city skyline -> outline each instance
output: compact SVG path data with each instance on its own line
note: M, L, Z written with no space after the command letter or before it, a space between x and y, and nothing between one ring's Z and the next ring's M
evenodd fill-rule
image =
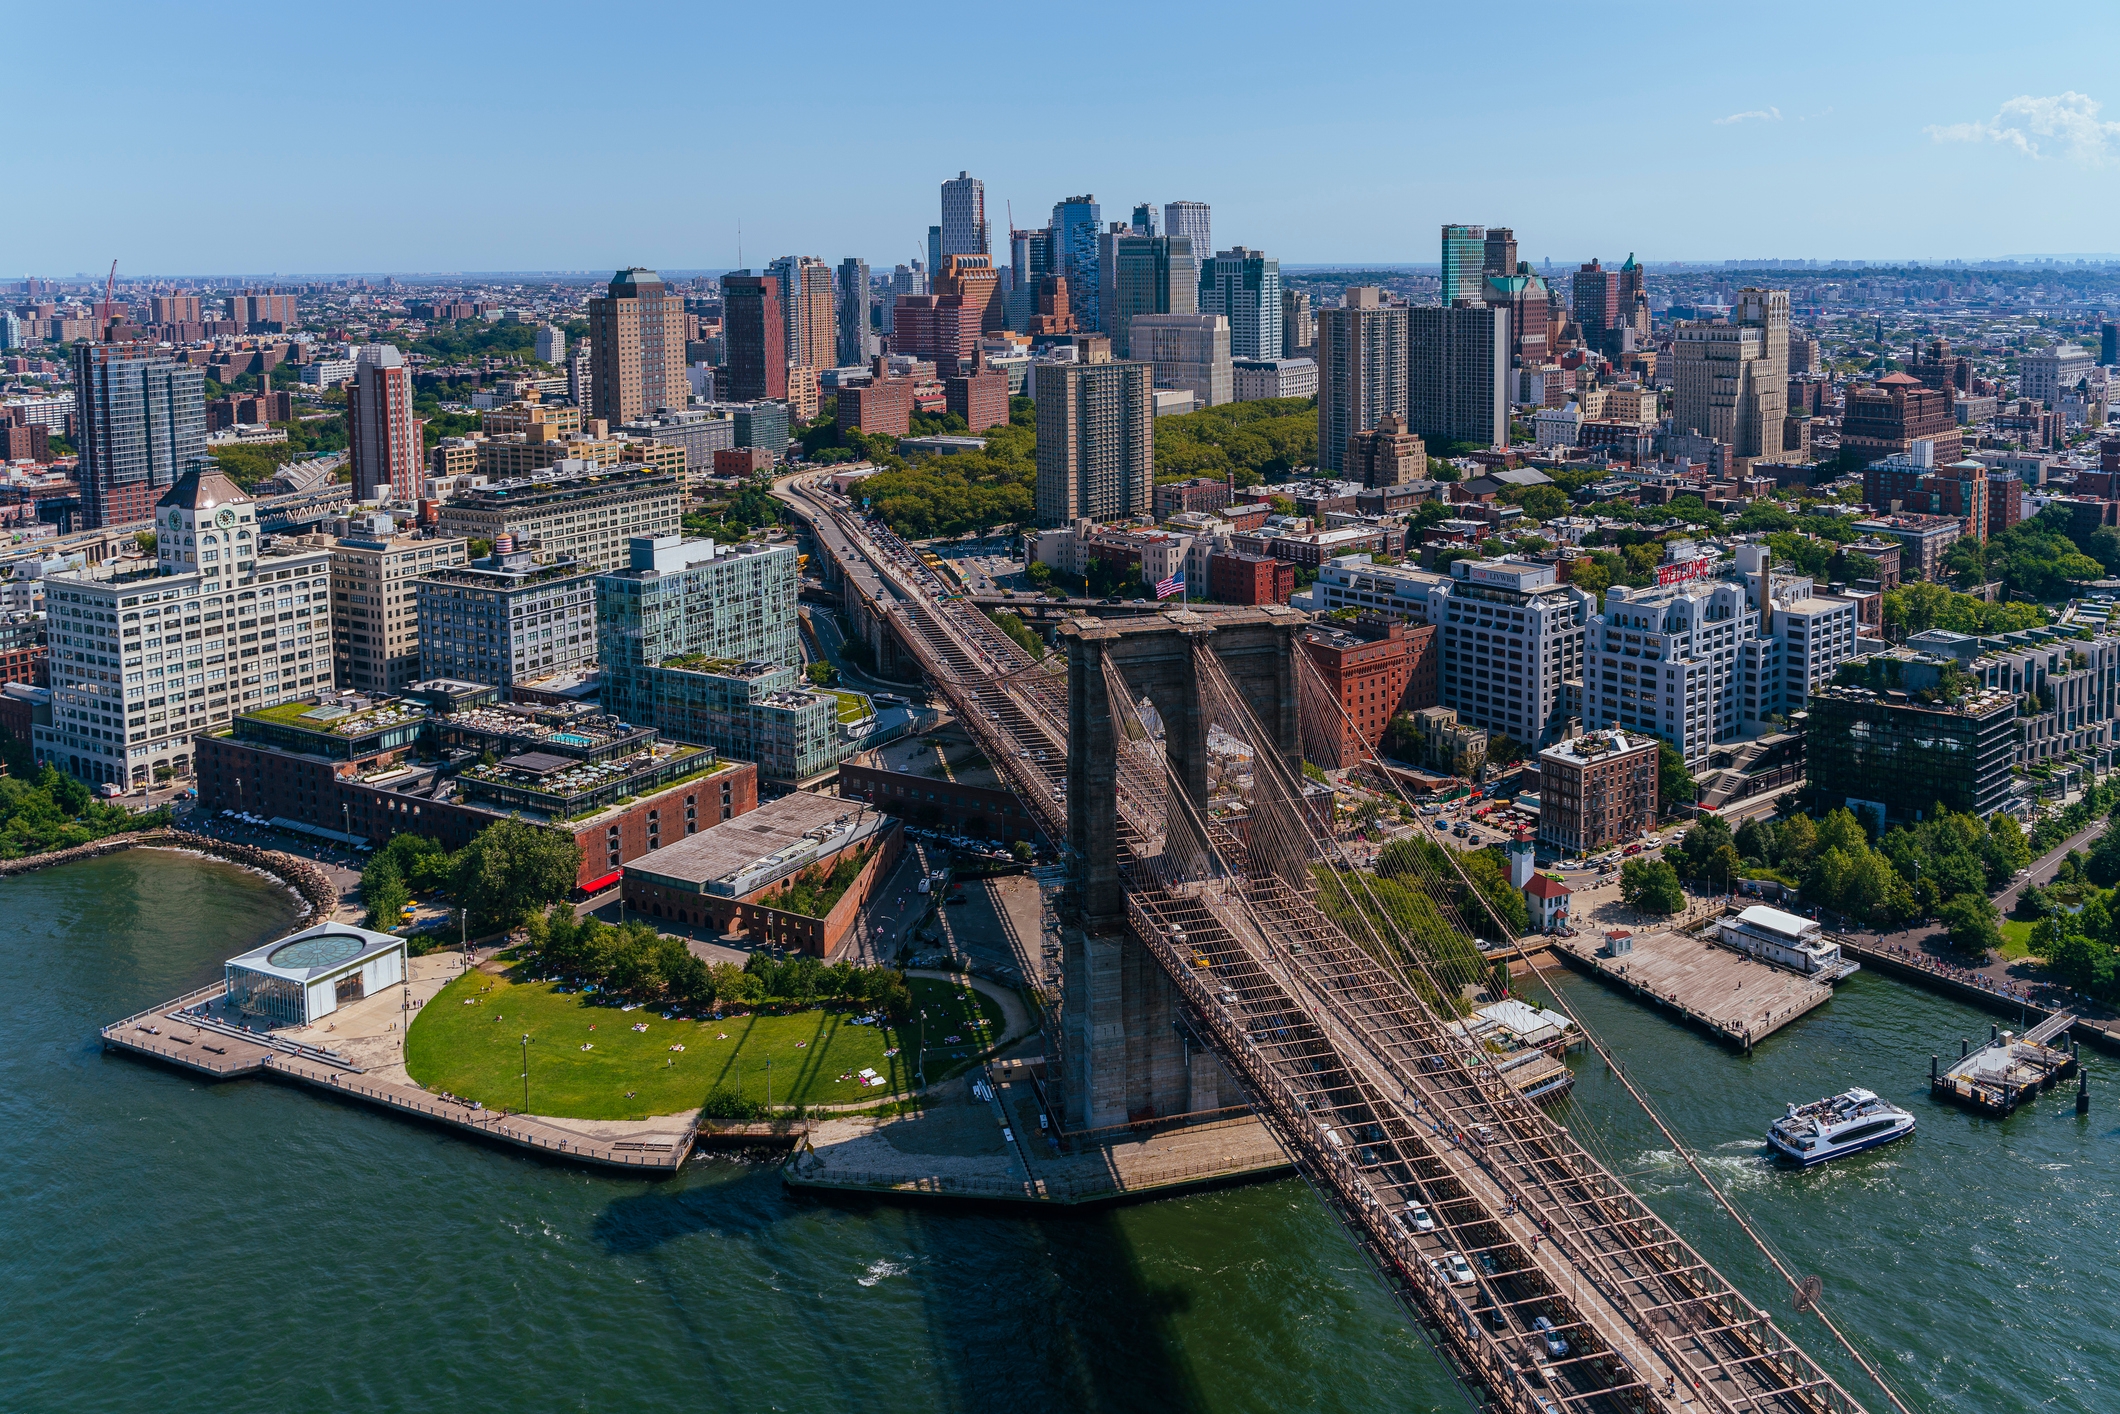
M1549 26L1577 72L1654 74L1656 96L1633 143L1617 132L1598 140L1632 148L1617 182L1606 163L1511 159L1473 77L1439 73L1420 85L1347 85L1333 56L1303 66L1256 40L1265 19L1199 34L1181 16L1126 11L1139 57L1187 51L1197 62L1171 68L1126 58L1083 79L1084 111L1139 104L1148 81L1168 108L1224 112L1229 142L1172 148L1098 141L1077 125L947 124L944 93L875 100L858 78L918 59L953 71L1035 37L1027 22L1000 16L974 31L872 31L862 46L809 60L814 91L848 96L802 108L755 139L744 128L784 77L768 66L724 65L707 87L647 84L586 45L576 95L596 97L565 120L523 76L548 58L552 30L572 13L530 5L497 27L481 13L416 12L419 45L383 46L361 36L411 32L387 21L349 34L320 17L289 13L253 42L255 71L303 75L327 54L361 75L358 141L336 139L330 122L245 125L244 152L265 180L229 183L206 175L195 131L157 119L168 74L227 62L218 39L180 15L120 4L110 17L135 40L109 56L96 104L75 103L64 64L26 65L25 106L69 115L15 157L18 182L70 195L12 233L7 274L120 274L553 272L639 263L666 270L758 268L779 255L860 256L878 270L921 257L942 184L962 170L982 181L990 226L1035 224L1065 195L1092 192L1111 214L1182 199L1210 203L1218 242L1264 250L1290 264L1428 263L1443 222L1512 223L1534 265L1636 253L1649 262L1734 258L1991 259L2032 252L2103 252L2115 202L2096 179L2120 151L2120 97L2092 66L2110 17L2082 15L2080 43L2057 47L2033 28L1999 30L1968 47L1951 22L1908 28L1883 15L1835 14L1830 30L1713 21ZM623 251L600 222L552 217L551 171L658 171L654 199L632 204ZM772 34L765 16L699 16L651 5L613 19L659 37L661 51L728 50ZM1513 91L1501 132L1582 131L1582 89ZM346 221L345 193L397 187L425 197L417 221ZM1683 199L1693 187L1806 193L1732 221L1727 204ZM1414 34L1398 13L1348 5L1320 34ZM1478 18L1435 13L1417 21L1424 45L1445 49L1480 42ZM55 10L21 19L21 52L41 53L73 42ZM1275 92L1294 121L1225 106L1233 91ZM83 185L78 174L119 151L128 159L107 181ZM436 55L476 56L438 82ZM535 142L482 141L517 129Z

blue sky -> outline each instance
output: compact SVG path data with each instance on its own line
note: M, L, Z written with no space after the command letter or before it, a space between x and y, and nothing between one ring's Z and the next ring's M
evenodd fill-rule
M963 168L984 179L998 245L1011 200L1018 225L1041 224L1058 198L1093 192L1111 218L1141 199L1210 201L1217 244L1246 243L1291 262L1434 261L1441 221L1512 225L1527 258L1958 257L2120 250L2120 81L2108 62L2120 20L2101 6L1761 6L1755 23L1688 6L1170 6L1088 3L994 7L398 4L282 6L240 21L185 6L107 2L91 8L18 7L10 22L10 191L10 221L0 231L0 274L102 271L115 256L122 274L722 267L763 261L787 252L895 264L919 253L941 182Z

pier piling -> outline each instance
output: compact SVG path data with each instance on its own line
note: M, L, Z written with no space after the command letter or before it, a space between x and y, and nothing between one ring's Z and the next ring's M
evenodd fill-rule
M2088 1116L2090 1107L2087 1071L2079 1070L2079 1085L2076 1100L2076 1112L2078 1116Z

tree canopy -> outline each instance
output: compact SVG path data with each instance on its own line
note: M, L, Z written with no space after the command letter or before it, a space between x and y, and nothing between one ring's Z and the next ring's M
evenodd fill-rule
M1316 399L1270 399L1231 403L1181 415L1155 419L1154 454L1157 481L1206 476L1220 480L1233 475L1238 486L1254 485L1318 463Z

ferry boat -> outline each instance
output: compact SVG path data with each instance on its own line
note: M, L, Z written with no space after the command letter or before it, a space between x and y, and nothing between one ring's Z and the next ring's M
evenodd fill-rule
M1783 1157L1805 1168L1852 1154L1913 1134L1915 1116L1860 1087L1801 1107L1791 1104L1785 1116L1770 1125L1768 1142Z

